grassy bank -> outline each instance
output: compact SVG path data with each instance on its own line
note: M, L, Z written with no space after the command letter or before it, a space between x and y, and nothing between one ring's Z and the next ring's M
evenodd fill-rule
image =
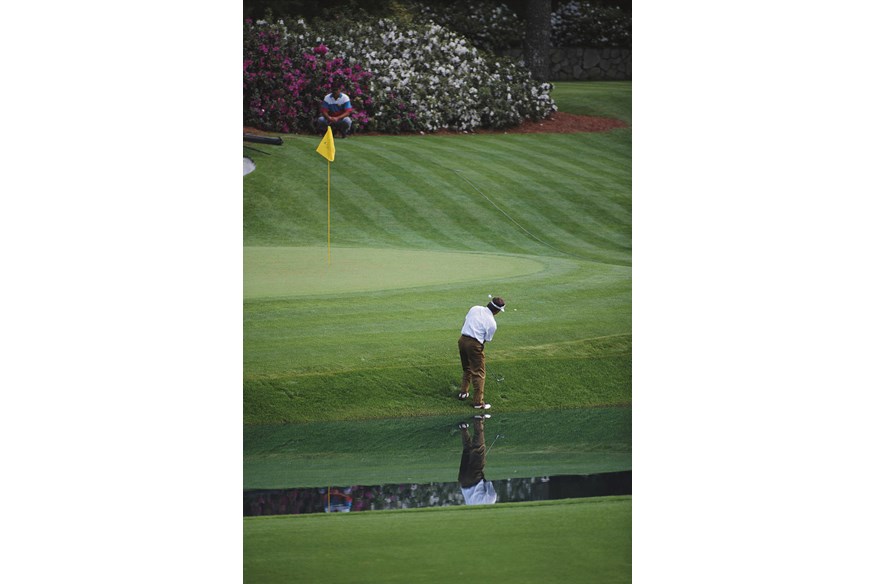
M378 511L345 515L313 515L248 518L244 520L244 582L267 584L274 582L445 582L457 580L515 583L543 582L547 574L555 582L587 581L604 583L631 582L631 497L607 497L592 499L396 511Z

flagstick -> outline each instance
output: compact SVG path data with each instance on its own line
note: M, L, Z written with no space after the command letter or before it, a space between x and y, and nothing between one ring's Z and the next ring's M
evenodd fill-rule
M330 168L331 162L328 162L328 265L332 264L331 263L330 224Z
M327 198L328 218L327 224L328 258L328 265L331 265L331 249L330 226L330 191L331 163L334 159L335 155L335 151L331 127L328 126L324 138L316 150L320 154L328 161L328 194Z

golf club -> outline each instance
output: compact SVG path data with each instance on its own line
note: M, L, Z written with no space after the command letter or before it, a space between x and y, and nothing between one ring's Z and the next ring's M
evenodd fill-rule
M496 438L495 438L486 452L485 455L488 454L491 449L495 443L500 437L504 437L504 435L498 434L497 434Z

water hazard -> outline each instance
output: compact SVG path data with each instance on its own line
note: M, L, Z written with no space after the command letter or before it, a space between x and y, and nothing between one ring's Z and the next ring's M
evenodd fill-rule
M244 516L358 511L533 501L563 498L631 494L631 412L629 408L600 408L596 409L494 415L488 419L447 417L246 427L244 431L244 477L243 508Z

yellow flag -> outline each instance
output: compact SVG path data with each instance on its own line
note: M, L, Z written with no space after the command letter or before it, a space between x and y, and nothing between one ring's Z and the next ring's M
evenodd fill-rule
M315 150L329 161L334 161L335 155L335 147L331 127L328 127L325 135L319 146Z

